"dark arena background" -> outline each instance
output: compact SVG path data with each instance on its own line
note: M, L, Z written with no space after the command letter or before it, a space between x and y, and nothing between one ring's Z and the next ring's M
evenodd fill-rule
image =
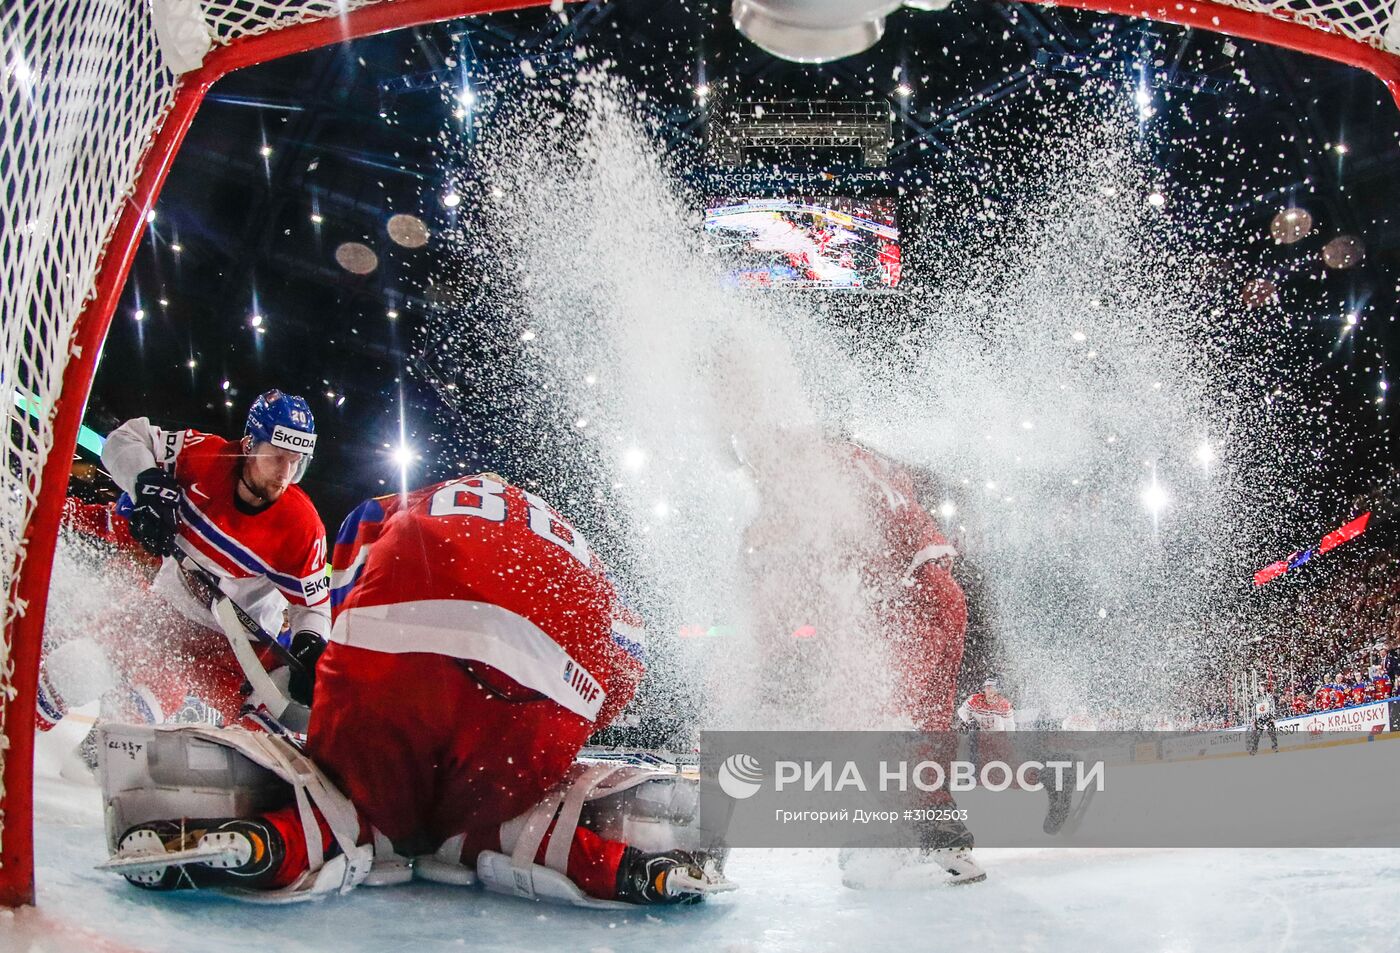
M882 32L839 56L800 55L798 35L752 26L767 0L597 0L394 20L404 2L308 14L311 25L375 14L376 29L236 61L199 97L186 87L170 102L187 133L137 136L172 157L112 207L130 228L91 222L130 273L74 297L73 312L110 306L110 329L84 316L92 389L44 337L52 297L26 262L61 215L49 193L113 187L81 162L49 176L5 172L6 348L23 356L1 381L11 413L6 557L44 561L34 528L61 521L50 583L7 581L35 610L7 615L6 686L41 706L33 782L34 867L9 891L39 906L0 918L0 949L224 950L258 943L293 949L443 948L625 950L670 946L759 951L986 944L1030 950L1392 949L1394 851L1343 838L1335 850L1113 850L1096 843L979 851L987 883L849 890L832 850L735 849L729 870L739 888L694 909L586 911L421 883L282 908L138 891L109 873L90 729L111 717L112 665L159 637L151 563L110 545L119 488L101 454L107 436L133 418L240 439L252 401L272 388L304 397L315 417L316 451L301 484L335 545L338 527L362 501L485 473L545 499L585 539L646 640L646 673L625 712L584 750L693 772L704 731L865 731L974 726L977 719L901 687L934 664L956 707L994 681L1022 729L1131 732L1238 732L1268 715L1284 733L1360 732L1380 751L1400 723L1400 463L1392 435L1391 367L1400 359L1400 113L1399 30L1381 10L1366 44L1329 29L1310 53L1306 11L1223 6L1224 27L1040 4L969 0L885 6ZM887 612L923 565L874 598L864 553L873 522L831 466L832 446L900 474L881 486L937 529L936 561L966 600L958 652L933 662L890 633ZM62 91L50 44L74 43L56 0L24 0L0 18L6 122L37 140L99 134L32 118ZM6 764L5 865L24 871L28 841L8 828L28 811L24 769ZM18 704L4 716L7 739L29 731L33 713ZM81 423L62 501L62 431ZM276 3L224 3L227 25ZM1321 812L1346 812L1342 778ZM1346 930L1310 914L1345 908ZM67 698L46 724L46 692ZM1286 747L1279 761L1322 756Z

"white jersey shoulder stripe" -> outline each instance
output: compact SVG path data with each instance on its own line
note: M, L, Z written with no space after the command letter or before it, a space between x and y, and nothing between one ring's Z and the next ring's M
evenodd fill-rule
M595 720L606 696L599 681L540 628L521 615L490 603L461 600L423 600L376 606L358 606L342 611L334 622L329 642L387 653L426 652L489 664L525 687L538 691L567 709L591 721Z

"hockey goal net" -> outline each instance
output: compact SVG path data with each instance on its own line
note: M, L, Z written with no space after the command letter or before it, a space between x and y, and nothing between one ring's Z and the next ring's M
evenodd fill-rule
M547 0L10 0L0 15L0 173L3 232L0 236L0 400L9 422L0 450L0 579L8 596L0 612L0 903L12 906L33 901L32 775L34 703L50 574L70 465L97 358L155 197L207 88L232 70L351 38L461 16L543 4ZM1161 0L1061 0L1066 5L1172 22L1307 51L1376 73L1400 102L1400 31L1391 0L1227 0L1223 3Z

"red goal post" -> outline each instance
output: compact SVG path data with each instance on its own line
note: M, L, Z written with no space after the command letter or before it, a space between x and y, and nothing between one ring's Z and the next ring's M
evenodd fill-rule
M146 224L169 168L208 88L231 71L348 39L462 16L542 5L547 0L10 0L0 18L0 205L4 211L0 248L0 402L9 417L0 447L0 581L8 595L0 614L0 904L14 906L34 901L32 781L35 695L49 584L69 470L97 361ZM1168 0L1061 0L1063 5L1177 23L1308 52L1370 71L1382 79L1400 105L1400 28L1392 21L1391 0L1288 0L1276 4L1239 0L1223 3Z

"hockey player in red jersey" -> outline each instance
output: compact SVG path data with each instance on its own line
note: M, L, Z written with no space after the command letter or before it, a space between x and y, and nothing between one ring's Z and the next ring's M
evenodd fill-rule
M92 635L93 621L67 618L56 637L52 625L46 632L39 673L35 726L42 731L52 730L69 712L70 708L86 704L111 687L111 668L108 653ZM97 543L103 572L134 588L145 589L160 564L160 558L149 555L131 535L127 519L131 501L124 495L119 502L87 503L71 495L65 499L60 528Z
M951 728L956 698L956 680L961 664L968 617L964 591L950 573L957 553L926 508L921 507L910 471L866 448L850 443L848 450L850 461L865 489L865 505L871 516L877 544L867 553L865 572L867 587L881 596L879 614L899 658L899 698L904 709L921 731L946 732Z
M256 621L267 634L280 632L285 611L291 624L292 654L313 664L330 630L329 583L325 569L325 530L308 496L296 485L310 461L316 438L313 416L304 399L272 390L257 398L250 410L241 442L193 430L163 430L144 418L131 419L109 434L102 454L103 464L132 501L129 532L149 553L164 559L151 587L165 610L163 618L133 623L147 631L113 658L133 688L129 714L151 721L196 720L231 724L244 706L244 673L210 610L204 579ZM310 686L296 683L291 693L305 697Z
M60 527L74 531L90 539L97 540L137 562L143 569L148 566L152 569L159 567L160 559L148 553L142 545L132 536L128 520L131 507L130 498L123 496L119 501L104 503L86 503L75 497L65 498Z
M850 623L851 615L840 610L851 602L870 608L870 634L883 639L891 659L892 695L899 712L923 731L936 732L926 756L946 763L952 756L951 721L967 623L966 597L949 569L957 553L919 500L909 469L868 448L809 429L748 427L746 436L732 438L741 461L752 470L763 500L745 538L755 574L756 601L764 619L770 681L790 688L801 683L784 668L795 647L786 634L829 611L840 625ZM967 856L974 839L955 811L945 810L920 833L921 859L937 859L957 882L972 882L986 877ZM798 484L821 488L820 514L813 512L812 496L795 492ZM948 808L953 801L945 790L930 794L931 807ZM848 574L860 580L853 598L849 586L834 594ZM849 873L864 858L843 854L843 868Z
M1391 687L1390 680L1386 676L1382 667L1378 664L1372 664L1368 670L1369 679L1367 685L1367 696L1370 701L1383 701L1391 696Z
M553 816L586 796L570 772L585 741L626 706L643 672L634 626L617 627L618 597L588 542L545 501L489 473L367 501L348 516L338 534L333 560L333 629L319 667L306 751L356 807L360 817L359 839L413 858L418 875L461 884L481 878L490 889L552 896L563 900L550 869L596 900L658 904L697 898L714 880L705 871L712 858L683 850L644 852L573 823L558 842ZM217 822L265 845L270 859L247 869L190 871L208 883L239 882L273 890L305 876L308 841L295 806L259 818Z
M957 714L961 721L981 731L1013 731L1016 727L1013 707L1008 699L1000 693L997 681L988 677L983 683L982 690L972 695L959 706Z

